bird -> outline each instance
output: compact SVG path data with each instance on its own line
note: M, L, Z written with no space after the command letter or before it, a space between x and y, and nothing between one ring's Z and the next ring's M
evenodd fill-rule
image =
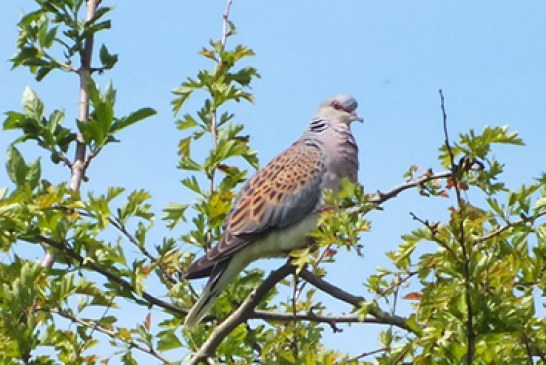
M341 180L345 178L356 184L359 164L358 159L358 147L351 130L352 121L364 121L356 112L358 104L354 97L347 94L339 94L327 99L319 105L302 136L288 148L274 158L247 181L235 198L231 209L224 222L224 233L218 244L192 263L184 275L187 280L210 277L198 299L189 311L185 319L185 328L192 330L210 310L215 301L231 281L253 261L263 258L288 256L291 250L305 247L309 241L307 235L316 228L323 202L322 196L325 189L338 190Z

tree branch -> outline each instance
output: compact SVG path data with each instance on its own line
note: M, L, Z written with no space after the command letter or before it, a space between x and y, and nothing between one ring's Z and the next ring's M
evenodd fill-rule
M91 32L85 39L83 50L81 52L81 66L77 72L79 76L80 85L79 114L78 120L86 123L89 119L89 101L88 82L91 72L91 62L93 50L94 36ZM70 189L75 190L79 190L82 181L85 175L86 166L85 162L86 158L86 145L80 132L78 132L76 138L76 148L74 161L71 165L71 176L69 184ZM94 18L98 6L101 0L87 0L86 5L86 21L90 21ZM55 262L55 252L51 250L47 250L41 264L42 267L51 268Z
M79 262L81 266L97 272L112 282L113 282L134 293L138 291L132 284L105 268L82 256L66 245L50 239L44 236L37 236L41 241L58 250L66 254ZM179 316L183 316L187 315L187 310L173 305L173 304L166 302L154 296L143 290L141 292L141 297L152 304L162 308Z
M231 36L231 31L229 21L230 23L229 18L232 4L232 0L227 0L226 6L223 17L222 33L222 37L221 42L222 48L223 50L225 46L227 41L227 37Z
M465 223L465 216L463 216L459 223L459 236L457 240L461 248L464 260L463 273L465 280L465 299L467 310L466 330L467 334L467 346L466 363L469 365L473 363L473 359L475 354L476 336L474 329L473 307L470 290L471 292L470 256L466 246ZM445 107L444 96L441 88L439 91L441 102L441 106L445 144L450 160L450 167L453 174L452 179L454 179L454 189L455 189L459 213L462 213L465 205L462 197L461 188L459 183L460 173L457 168L454 158L454 154L449 141L449 136L447 124L447 113Z
M118 340L122 341L127 344L131 348L135 348L139 350L152 356L161 361L165 364L169 364L173 363L155 351L155 349L151 347L141 345L140 343L136 342L131 339L126 340L121 338L120 334L114 330L106 328L93 321L84 320L72 315L65 311L60 310L50 309L50 312L54 313L74 323L88 328L93 331L97 331L104 334L108 336L114 340Z
M364 297L354 295L328 282L309 271L304 268L299 274L299 276L314 286L333 297L345 302L354 306L360 306L367 301ZM377 322L376 323L390 324L411 332L414 331L406 324L406 320L405 318L382 311L378 306L374 306L369 309L369 314L376 318Z
M140 250L140 252L150 260L152 264L157 263L158 259L153 255L142 245L138 241L132 234L128 232L127 227L121 222L119 220L112 217L109 217L108 219L110 223L128 239L134 246ZM162 278L173 285L179 283L167 273L162 265L158 264L158 268L161 273Z
M337 323L371 323L384 324L384 322L374 317L368 317L364 319L357 315L319 315L312 312L306 313L286 313L274 312L259 310L254 310L248 317L248 319L261 319L267 321L289 322L293 320L326 323L334 326Z
M447 179L453 176L452 171L443 171L443 172L432 174L426 174L418 178L411 179L400 185L386 192L377 192L378 197L368 200L368 202L373 203L380 205L391 199L395 197L400 193L406 190L420 186L428 182L438 180Z
M198 364L214 354L217 348L228 335L235 328L249 318L253 310L274 286L285 277L296 270L294 266L287 262L278 269L271 272L267 278L263 281L261 285L256 288L234 312L215 328L206 341L196 353L192 360L187 364L191 365Z
M356 361L365 357L377 354L382 352L386 352L390 350L390 348L389 347L385 347L376 350L365 352L348 360L347 362L350 363Z
M483 243L500 235L506 231L511 228L521 226L519 225L524 225L546 215L546 210L537 213L530 217L525 217L519 220L512 222L506 220L506 225L505 225L494 231L492 231L485 235L475 240L474 243L478 245Z

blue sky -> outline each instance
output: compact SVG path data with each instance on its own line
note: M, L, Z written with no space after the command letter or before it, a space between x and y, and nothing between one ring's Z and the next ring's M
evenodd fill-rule
M359 112L366 122L353 128L360 147L360 180L369 192L388 189L402 182L402 174L411 164L438 169L437 150L443 141L438 88L444 90L451 134L472 129L481 130L484 125L507 125L519 132L527 146L496 149L494 154L507 165L504 176L512 188L543 172L546 152L544 121L546 105L546 2L540 1L371 1L235 1L231 13L239 33L228 45L245 44L257 53L249 62L263 76L252 85L256 104L232 105L238 121L243 123L263 164L299 137L318 103L327 96L340 92L352 93L360 103ZM88 172L91 181L82 188L100 192L110 185L125 186L130 190L144 187L152 193L155 211L173 201L191 201L192 197L178 184L183 175L177 168L176 144L182 136L175 128L170 106L171 90L187 77L211 65L196 53L210 40L220 38L224 1L165 1L153 2L137 0L113 2L104 0L104 4L114 5L112 30L98 37L96 44L106 43L111 51L120 54L120 61L114 70L97 79L103 87L110 79L118 90L118 116L147 105L156 108L158 115L121 134L122 143L109 147L96 159ZM396 248L402 234L417 226L408 214L411 210L424 218L442 218L446 204L422 199L410 192L387 204L385 211L371 215L373 231L363 237L365 258L341 255L336 264L328 265L331 281L355 292L362 291L362 282L377 266L386 264L384 252ZM78 82L74 75L52 75L39 84L23 69L10 70L9 58L13 55L17 23L21 11L33 10L32 1L2 1L0 8L0 111L19 110L22 91L28 84L43 98L47 109L65 108L69 124L75 119L78 99ZM374 349L374 334L361 326L354 326L340 334L328 335L329 344L334 348L354 354ZM44 175L53 182L68 179L68 169L58 166L44 167ZM4 150L16 134L0 132L0 150ZM4 169L0 173L0 186L9 185ZM27 158L35 158L38 150L27 148ZM194 112L198 104L190 102L184 112ZM153 234L160 238L166 231L159 226ZM347 310L344 306L333 306L331 310Z

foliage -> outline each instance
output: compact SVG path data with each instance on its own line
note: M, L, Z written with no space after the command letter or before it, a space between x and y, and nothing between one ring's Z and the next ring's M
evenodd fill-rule
M67 125L62 108L48 114L40 97L28 87L23 94L21 111L6 111L3 128L20 134L7 149L6 166L11 185L0 190L0 247L6 258L0 265L0 364L137 364L140 352L160 363L186 363L204 348L226 322L268 278L261 269L246 270L217 301L210 316L191 333L183 329L183 320L197 293L181 275L196 256L192 252L203 252L222 236L222 224L239 184L247 178L247 168L258 168L258 160L242 125L229 110L233 102L253 101L250 86L259 73L252 66L241 66L254 52L245 46L226 47L236 30L226 9L223 37L199 52L213 66L187 78L174 92L173 107L181 137L178 147L181 184L196 197L192 202L181 202L165 206L163 220L170 230L185 230L178 239L166 237L152 248L148 238L154 226L150 194L143 189L127 193L123 187L109 187L105 192L82 194L72 182L84 173L94 157L119 140L119 132L156 113L146 106L124 116L116 116L115 91L111 83L101 90L93 79L94 73L109 71L119 59L104 44L98 49L99 67L92 67L92 41L96 34L111 28L106 16L111 9L91 0L35 0L38 9L21 17L13 67L27 67L39 81L54 71L76 76L84 86L89 111L78 116L74 126ZM276 289L269 290L250 314L239 321L209 354L211 363L340 364L375 363L456 364L493 364L546 363L546 322L538 313L536 297L546 295L546 227L542 218L546 213L546 180L543 176L512 191L502 181L503 164L492 155L496 144L522 145L523 141L506 127L485 127L482 132L470 131L451 143L447 132L437 160L447 172L435 173L430 169L420 175L414 165L404 174L405 182L393 190L369 194L360 186L344 181L338 194L328 190L324 197L327 204L310 247L292 252L291 261L298 276L283 279ZM367 213L382 209L383 203L410 189L417 190L424 201L446 207L447 219L413 216L420 227L402 237L399 247L386 255L393 264L364 279L368 298L349 293L328 283L324 262L334 262L340 249L361 255L360 236L372 229ZM384 324L377 350L363 347L361 355L351 358L324 345L323 333L351 323L363 330L370 321ZM27 161L22 146L34 142L53 163L66 165L70 170L70 181L51 182L42 177L42 160ZM57 254L56 266L36 264L20 253L41 246ZM333 314L319 293L353 305L353 313L342 315ZM402 318L396 304L402 299L414 302L414 312ZM203 100L197 112L186 111L188 99ZM132 323L125 323L119 313L131 310L136 314ZM91 18L81 17L91 6ZM389 219L386 211L374 219ZM278 292L292 292L286 300Z

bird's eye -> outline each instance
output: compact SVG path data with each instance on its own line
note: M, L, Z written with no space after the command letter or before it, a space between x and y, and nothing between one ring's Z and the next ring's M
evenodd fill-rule
M335 100L331 102L331 106L336 110L341 110L343 109L341 104L337 101L335 101Z

